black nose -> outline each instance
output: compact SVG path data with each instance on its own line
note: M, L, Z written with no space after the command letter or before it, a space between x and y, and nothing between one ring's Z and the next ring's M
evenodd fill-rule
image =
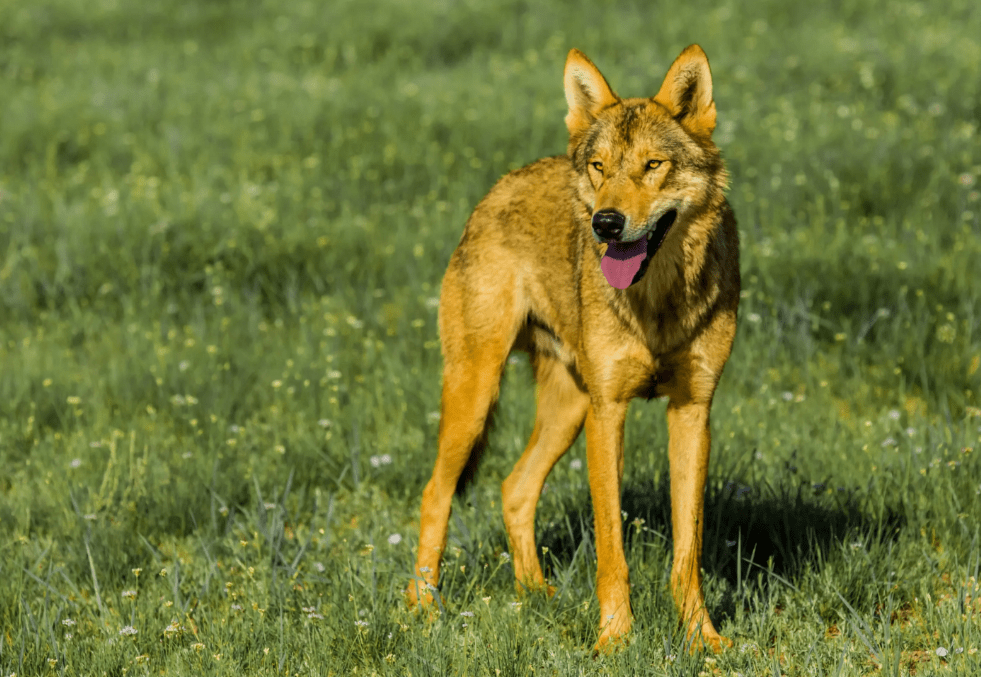
M602 239L607 240L614 240L618 238L624 229L625 221L624 215L617 211L612 209L607 209L595 213L592 218L592 226L597 236Z

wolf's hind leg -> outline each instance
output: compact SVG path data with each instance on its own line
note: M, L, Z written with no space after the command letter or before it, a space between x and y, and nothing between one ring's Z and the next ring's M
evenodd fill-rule
M503 511L517 584L521 588L543 588L545 583L536 549L534 533L534 518L537 503L547 476L558 459L568 450L582 429L589 400L587 394L581 390L569 369L555 358L538 354L533 358L537 387L537 406L535 426L527 447L509 475L502 484Z
M502 369L507 356L507 347L489 345L472 353L466 361L447 360L444 373L437 455L432 475L423 492L420 522L420 533L414 579L406 590L410 606L418 602L428 605L432 600L431 590L438 582L441 557L446 545L448 520L450 516L452 500L459 479L476 447L482 442L490 413L498 395Z

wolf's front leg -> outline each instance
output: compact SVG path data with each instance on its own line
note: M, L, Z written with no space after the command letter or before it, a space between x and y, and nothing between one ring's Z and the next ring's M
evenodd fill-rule
M629 598L629 578L623 547L620 491L623 471L623 430L627 407L627 402L599 402L593 401L588 409L585 426L587 439L587 457L590 487L594 511L594 521L597 556L597 595L600 607L600 635L595 649L602 650L613 644L624 640L632 625L632 615Z
M674 551L671 579L671 590L689 641L693 650L706 646L715 652L732 643L718 634L706 610L700 569L704 523L704 493L710 452L709 403L678 403L673 398L668 407L670 476Z

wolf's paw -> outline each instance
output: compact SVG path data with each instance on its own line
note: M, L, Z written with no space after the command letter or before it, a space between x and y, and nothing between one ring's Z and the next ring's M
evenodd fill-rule
M611 655L625 648L629 643L629 634L622 634L620 635L601 635L599 639L594 646L592 654L594 658L603 655Z
M708 650L714 653L719 653L724 650L733 646L733 642L729 638L719 635L713 628L708 630L701 628L690 634L688 638L689 644L689 653L696 653L700 651Z
M601 632L598 640L594 648L593 655L613 653L625 647L629 641L629 634L633 620L629 613L614 613L602 619L605 625L601 625Z
M725 649L732 648L733 644L732 640L726 637L717 634L714 638L707 638L705 643L708 649L709 649L714 653L719 653Z
M435 601L433 594L433 586L424 581L413 579L409 583L404 592L404 598L409 609L419 609L423 610L432 607Z

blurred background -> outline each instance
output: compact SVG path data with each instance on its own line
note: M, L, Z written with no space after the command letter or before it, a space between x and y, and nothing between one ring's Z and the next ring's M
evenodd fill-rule
M981 13L973 2L926 3L843 0L829 3L409 2L312 2L0 0L0 548L8 574L0 585L1 671L111 669L134 665L191 670L159 636L173 615L183 625L181 649L207 644L208 671L221 652L256 672L300 665L311 619L280 623L287 609L347 609L344 595L373 590L365 622L400 624L395 608L412 560L419 497L434 460L441 364L436 322L440 278L470 210L502 174L543 156L566 152L562 68L569 48L583 49L622 96L653 96L674 56L696 41L710 56L719 119L715 135L731 175L729 197L741 226L743 294L737 345L715 400L705 567L723 629L764 647L777 602L752 607L745 578L751 561L819 601L794 630L803 647L840 623L841 595L867 624L892 600L910 608L937 579L965 580L978 565L981 302L975 269L981 253L981 43ZM468 559L445 584L463 600L511 593L496 489L531 434L533 390L525 358L512 358L491 447L471 495L460 504L451 539ZM649 573L634 576L654 644L636 643L635 656L648 656L674 621L662 584L670 551L663 403L637 403L628 422L625 506L636 539L630 563L658 560ZM581 439L553 474L538 516L549 576L568 581L573 606L591 598L590 512ZM250 595L282 615L214 634L186 621L238 603L227 587L249 567L261 574ZM328 615L316 637L325 650L363 641L342 667L400 668L403 654L344 619L344 635ZM590 644L596 618L583 611L573 622L543 604L549 627L574 654ZM286 634L277 661L250 663L243 637L276 630ZM944 611L933 610L900 647L907 661L931 642ZM853 543L879 544L861 565L847 555ZM732 669L749 669L765 649L729 659ZM64 618L78 619L88 629L65 641ZM901 589L888 573L913 560ZM141 631L109 645L121 625ZM975 624L944 635L978 638Z

